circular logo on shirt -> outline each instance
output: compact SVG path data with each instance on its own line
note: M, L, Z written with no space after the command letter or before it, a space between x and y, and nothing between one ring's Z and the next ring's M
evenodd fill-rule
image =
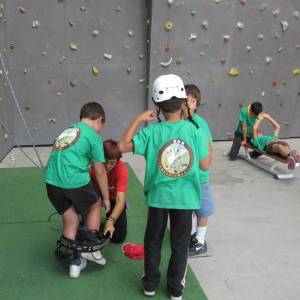
M177 139L169 142L162 147L159 153L158 157L158 161L159 167L163 174L169 177L173 177L173 178L182 176L186 174L190 169L193 163L193 153L191 149L188 144L181 140Z
M55 141L54 144L53 149L57 151L62 151L66 149L76 143L79 138L80 134L80 129L75 127L71 127L73 128L68 128L62 131Z

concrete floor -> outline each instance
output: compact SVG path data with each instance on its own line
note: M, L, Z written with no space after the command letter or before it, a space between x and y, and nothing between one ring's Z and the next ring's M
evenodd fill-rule
M216 213L211 217L207 234L208 250L208 257L194 258L189 260L191 266L209 299L210 300L300 300L300 235L298 231L300 227L300 168L295 171L297 178L286 181L277 181L269 174L241 160L230 162L223 155L231 145L227 142L219 142L214 144L214 160L211 172L211 183L214 194L216 206ZM13 149L1 163L0 167L20 167L33 165L17 149ZM143 181L145 165L142 157L127 154L123 158L132 166L142 183ZM49 147L37 148L43 161L47 160L49 153ZM292 139L288 141L293 147L300 149L300 139ZM23 149L34 159L34 155L31 148Z

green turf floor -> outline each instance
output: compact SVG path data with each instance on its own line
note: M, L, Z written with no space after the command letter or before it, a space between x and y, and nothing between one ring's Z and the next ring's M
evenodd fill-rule
M104 254L107 259L107 265L103 267L90 262L86 269L82 271L80 278L71 280L68 276L68 270L57 261L53 253L57 239L60 235L61 224L59 216L54 216L49 223L48 218L54 211L47 198L42 180L42 171L36 168L15 168L13 169L0 169L0 235L2 240L0 244L0 299L11 300L59 300L63 299L121 300L147 299L141 292L140 277L143 271L143 260L131 260L122 254L120 245L110 244L104 249ZM130 169L130 177L128 197L130 203L128 211L128 234L127 241L142 244L146 218L146 208L144 204L142 187L134 174ZM153 299L168 299L165 276L169 254L169 237L166 233L162 255L162 263L161 267L162 279L156 295ZM187 274L187 286L184 292L184 300L198 300L207 299L190 268Z

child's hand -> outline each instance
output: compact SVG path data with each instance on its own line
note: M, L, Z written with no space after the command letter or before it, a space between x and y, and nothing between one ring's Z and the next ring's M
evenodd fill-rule
M145 122L157 120L157 112L153 110L148 110L146 111L145 111L139 115L139 119L143 122Z
M258 119L260 120L262 120L268 115L266 113L262 112L258 115Z
M108 213L110 210L110 200L108 199L105 200L104 198L103 201L105 209L105 213Z
M110 234L109 235L109 236L111 239L115 230L115 228L112 221L111 220L107 220L104 227L104 235Z

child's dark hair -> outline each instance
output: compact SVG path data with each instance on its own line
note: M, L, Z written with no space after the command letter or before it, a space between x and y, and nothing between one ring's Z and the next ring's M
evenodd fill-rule
M162 102L155 102L153 99L154 104L158 106L158 111L157 116L158 122L161 122L161 120L159 116L161 110L164 113L173 113L179 111L181 108L183 102L186 99L173 97L173 98L170 99Z
M197 107L194 111L195 114L197 111L197 109L200 104L201 98L201 94L200 90L196 85L192 84L188 84L184 86L186 87L185 88L187 96L191 95L192 97L196 99ZM188 120L193 123L196 127L197 128L199 128L198 124L192 119L192 117L190 109L186 103L188 114Z
M190 95L194 98L196 99L197 103L197 108L200 104L201 100L201 92L200 90L196 85L192 84L188 84L184 86L186 87L185 88L187 96Z
M109 160L113 160L115 159L119 160L122 156L122 154L119 150L118 147L118 143L115 141L111 139L109 139L104 141L104 151L105 159Z
M254 112L252 113L258 116L263 110L263 107L261 103L259 102L253 102L250 107L252 112Z
M82 106L80 113L80 120L84 118L90 119L91 120L95 120L101 117L102 117L102 122L105 123L105 113L103 108L102 105L96 102L88 102Z

